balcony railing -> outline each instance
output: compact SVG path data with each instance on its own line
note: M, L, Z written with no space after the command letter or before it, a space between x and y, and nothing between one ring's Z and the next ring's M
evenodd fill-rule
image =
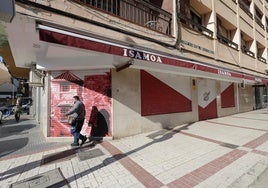
M210 37L213 37L213 31L210 30L203 26L204 25L199 24L188 18L184 15L182 14L178 14L178 17L186 23L186 25L190 26L193 29L201 32L205 34Z
M171 29L172 15L164 10L159 8L152 4L141 0L84 0L72 0L74 1L82 3L92 8L94 8L121 18L122 19L129 21L138 25L140 25L159 32L167 35L171 35Z
M237 44L225 37L219 34L217 34L217 37L220 42L225 44L235 49L238 49L238 44Z
M242 50L243 53L248 55L254 58L255 54L256 53L251 52L246 46L242 46L241 50Z
M261 62L266 64L266 59L260 56L257 56L258 60L261 61Z

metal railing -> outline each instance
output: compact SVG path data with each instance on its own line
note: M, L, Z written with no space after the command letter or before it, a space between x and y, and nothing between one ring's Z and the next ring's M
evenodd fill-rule
M257 56L258 60L261 61L261 62L266 64L266 59L261 56Z
M235 43L229 39L219 34L217 34L217 39L221 42L235 49L238 49L238 44Z
M71 0L74 1L79 2L92 8L100 10L109 14L111 14L121 18L122 19L129 21L138 25L144 26L148 28L159 32L167 35L171 35L171 29L172 15L164 10L150 3L140 0Z
M185 16L186 15L180 14L178 12L178 17L190 27L195 30L203 33L210 37L213 37L213 31L212 31L208 29L202 25L197 23L190 19Z
M246 46L242 46L241 50L243 53L248 55L249 56L253 57L254 58L255 57L255 53L254 53L247 48Z

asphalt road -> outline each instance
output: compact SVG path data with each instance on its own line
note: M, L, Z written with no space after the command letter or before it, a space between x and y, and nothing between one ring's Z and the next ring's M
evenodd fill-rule
M40 129L40 127L33 118L29 115L22 115L20 120L18 123L15 121L13 116L8 119L5 119L0 126L0 158L2 159L8 157L8 158L23 155L25 155L55 148L68 145L71 143L67 142L47 142Z

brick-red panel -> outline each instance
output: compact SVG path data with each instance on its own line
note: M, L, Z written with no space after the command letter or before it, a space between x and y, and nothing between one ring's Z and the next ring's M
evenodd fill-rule
M181 112L185 112L192 111L192 105L191 100L187 99L186 97L179 93L175 90L159 80L147 72L145 71L141 71L141 112L143 116L150 115L164 114Z
M204 108L200 107L200 106L198 107L199 111L199 120L203 120L217 118L217 108L216 99L214 99L211 103Z
M221 107L224 108L235 107L235 103L234 88L234 83L233 83L221 93Z

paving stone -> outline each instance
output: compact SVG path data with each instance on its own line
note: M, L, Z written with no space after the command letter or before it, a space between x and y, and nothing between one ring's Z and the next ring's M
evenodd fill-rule
M27 187L32 188L50 187L65 188L69 188L68 182L66 180L62 174L59 168L46 172L41 174L39 174L37 175L21 181L11 184L10 188L23 188Z
M93 149L91 150L82 152L78 152L77 155L80 161L82 161L98 157L104 155L104 153L99 149Z

